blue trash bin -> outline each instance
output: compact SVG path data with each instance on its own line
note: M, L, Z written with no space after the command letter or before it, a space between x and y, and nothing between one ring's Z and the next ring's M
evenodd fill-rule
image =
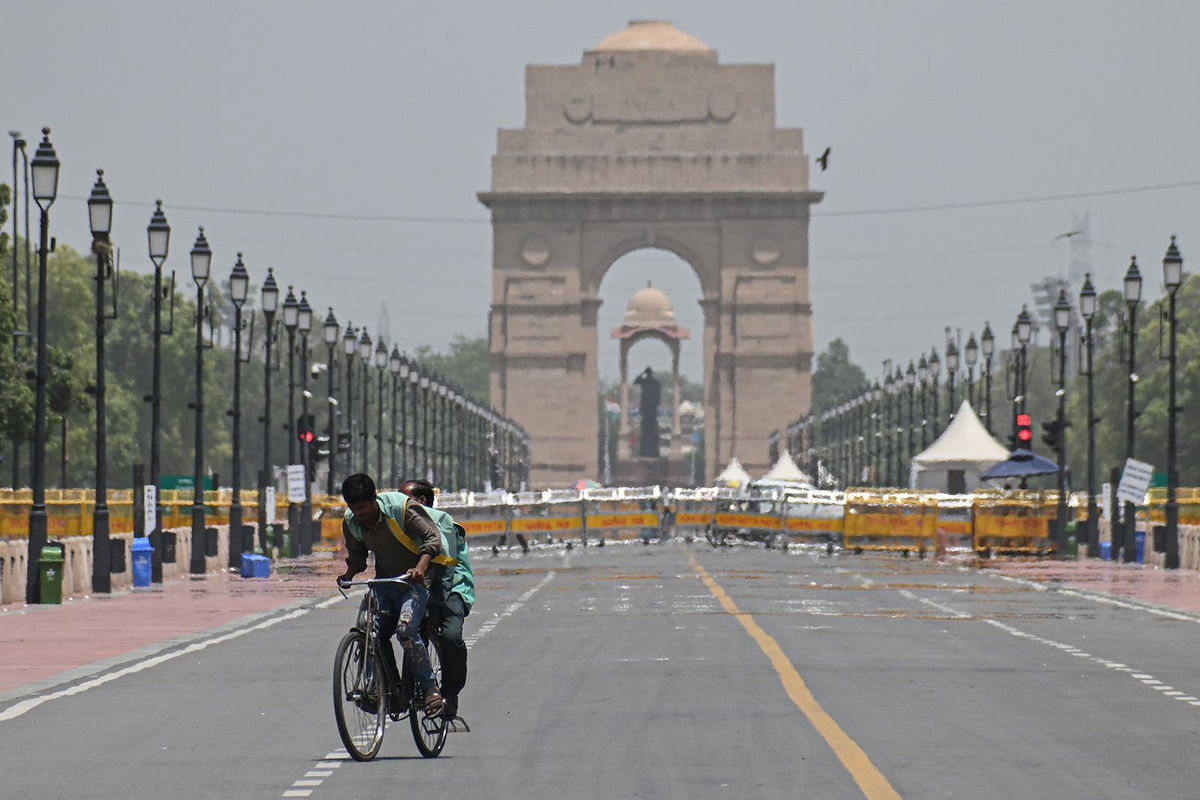
M270 577L271 571L271 561L266 555L256 555L252 567L253 573L253 577L260 578L266 578Z
M1111 560L1112 543L1108 541L1103 541L1099 543L1099 557L1104 560Z
M148 537L134 537L131 552L131 556L134 587L147 587L151 585L152 571L152 558L154 550Z
M247 552L243 552L241 555L241 566L240 573L242 578L248 578L253 577L254 568L253 567L253 562L255 558L255 554Z
M1146 532L1140 530L1135 532L1136 548L1136 559L1137 563L1145 563L1145 548Z

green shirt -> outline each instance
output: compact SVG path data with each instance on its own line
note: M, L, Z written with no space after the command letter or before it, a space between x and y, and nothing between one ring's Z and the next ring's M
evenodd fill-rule
M438 604L441 599L452 593L457 594L463 599L468 611L475 602L475 584L465 529L454 521L450 514L439 509L423 507L441 531L447 554L453 556L457 561L456 565L443 567L441 582L441 593L434 591L430 604Z

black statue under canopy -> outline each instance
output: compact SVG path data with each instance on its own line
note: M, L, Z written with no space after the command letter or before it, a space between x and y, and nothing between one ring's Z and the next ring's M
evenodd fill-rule
M661 395L661 384L653 375L651 368L647 367L633 382L640 387L641 392L639 406L641 420L639 456L656 458L660 456L659 447L658 412Z

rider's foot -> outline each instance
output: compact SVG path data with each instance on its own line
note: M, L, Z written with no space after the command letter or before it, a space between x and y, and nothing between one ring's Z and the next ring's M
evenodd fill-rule
M424 699L424 711L427 716L435 716L439 714L443 707L443 699L438 689L435 687L426 691Z
M458 716L458 702L457 697L445 696L443 700L441 715L444 719L452 719Z

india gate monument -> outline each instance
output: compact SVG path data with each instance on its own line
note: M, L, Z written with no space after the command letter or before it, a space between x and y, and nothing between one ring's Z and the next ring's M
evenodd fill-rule
M490 190L478 195L491 214L493 230L493 298L490 317L491 399L496 407L519 422L532 437L530 485L556 487L599 476L597 328L600 286L611 265L630 251L654 247L675 253L695 271L702 290L706 480L736 455L753 475L767 470L767 435L809 411L813 352L808 266L809 209L823 194L809 189L803 130L776 128L773 64L721 64L716 51L665 21L635 21L586 50L578 65L527 65L525 127L499 130Z

